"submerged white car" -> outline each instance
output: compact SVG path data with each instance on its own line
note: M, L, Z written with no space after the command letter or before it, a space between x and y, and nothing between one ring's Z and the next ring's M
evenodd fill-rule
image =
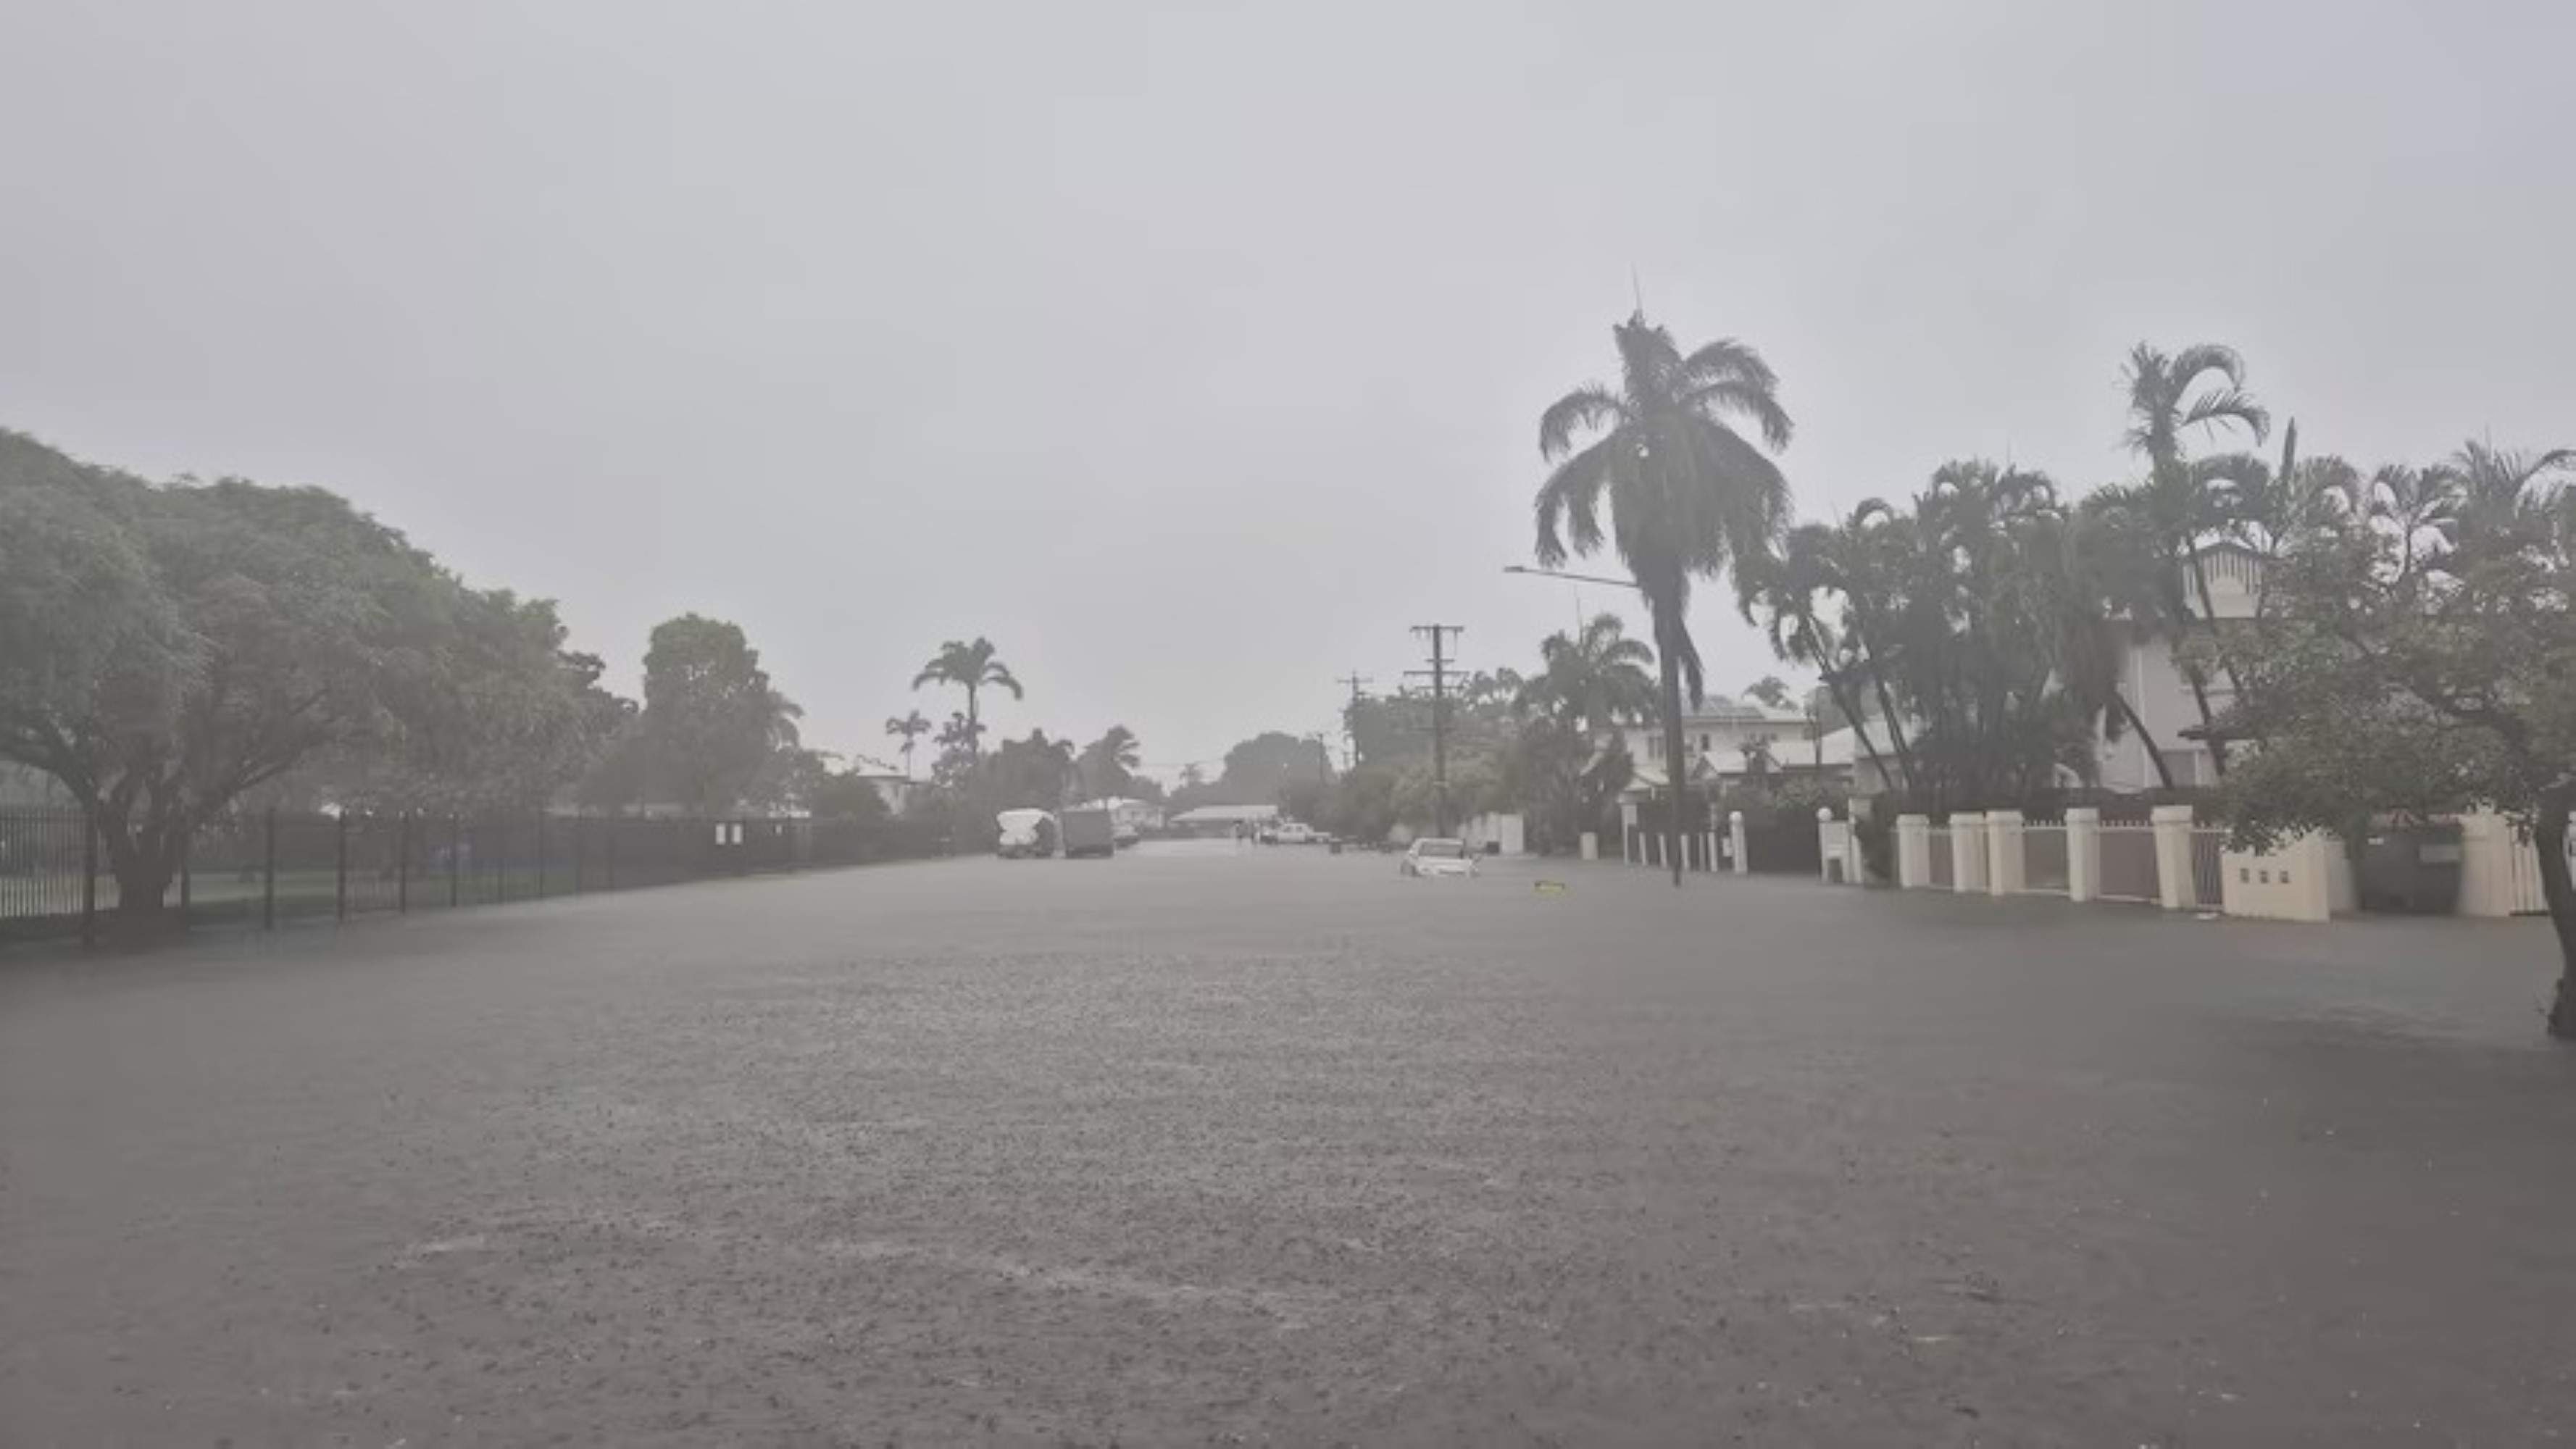
M1472 878L1477 874L1475 856L1462 840L1442 838L1417 839L1404 855L1399 866L1399 875L1416 878L1450 876Z

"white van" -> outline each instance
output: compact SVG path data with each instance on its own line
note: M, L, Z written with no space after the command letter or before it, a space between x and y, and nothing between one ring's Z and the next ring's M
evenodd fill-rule
M996 816L998 831L997 853L1003 858L1050 857L1055 854L1059 831L1057 821L1051 813L1040 809L1024 808L1001 811Z

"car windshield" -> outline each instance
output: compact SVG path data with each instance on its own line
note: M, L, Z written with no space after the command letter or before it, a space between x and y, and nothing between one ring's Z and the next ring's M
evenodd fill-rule
M1462 842L1451 840L1425 840L1416 845L1416 853L1422 857L1463 858L1467 852Z

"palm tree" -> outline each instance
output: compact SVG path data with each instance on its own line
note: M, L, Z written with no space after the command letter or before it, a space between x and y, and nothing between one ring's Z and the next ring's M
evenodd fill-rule
M2097 727L2102 740L2115 743L2126 733L2135 733L2162 788L2176 787L2168 758L2123 690L2120 678L2125 660L2120 631L2124 621L2134 630L2152 629L2163 615L2164 570L2153 542L2134 536L2144 511L2132 505L2132 490L2113 485L2083 498L2068 521L2060 546L2049 558L2061 596L2057 635L2063 688L2078 712Z
M1515 703L1545 709L1563 721L1580 727L1587 739L1595 739L1622 720L1650 718L1655 710L1655 684L1646 667L1655 656L1643 642L1625 637L1622 619L1606 611L1585 624L1578 636L1556 633L1541 642L1542 671L1521 683Z
M2196 427L2214 435L2229 428L2242 429L2258 444L2269 434L2269 413L2243 388L2244 362L2234 350L2217 344L2195 344L2169 356L2142 342L2133 349L2126 368L2131 424L2124 441L2148 463L2148 476L2136 496L2162 556L2156 561L2174 575L2162 593L2169 644L2194 695L2214 770L2224 776L2226 758L2209 700L2207 666L2182 647L2184 634L2195 621L2204 625L2213 644L2219 637L2201 544L2225 524L2225 500L2263 465L2241 453L2192 460L2183 453L2183 435ZM2186 568L2192 585L2188 594L2180 582Z
M995 657L995 648L989 640L980 636L970 643L948 640L912 681L916 690L927 684L946 684L963 688L966 698L965 721L971 749L981 736L980 693L987 686L1007 688L1015 699L1025 698L1023 688L1008 668Z
M1141 750L1136 737L1127 726L1118 723L1081 751L1078 768L1086 789L1097 799L1123 793L1131 773L1141 765Z
M1771 458L1733 426L1749 423L1772 452L1788 445L1793 425L1777 399L1777 377L1753 348L1726 338L1683 355L1669 332L1638 313L1613 329L1622 375L1618 391L1596 383L1575 388L1544 411L1538 428L1541 457L1555 467L1536 495L1536 559L1543 567L1558 567L1571 553L1589 555L1609 542L1630 572L1650 609L1662 679L1662 708L1671 799L1667 845L1676 887L1680 884L1684 801L1682 698L1685 687L1694 703L1704 697L1704 672L1686 622L1692 580L1734 570L1740 597L1751 589L1743 569L1768 555L1791 510L1787 481ZM1598 510L1606 492L1611 509L1610 531L1604 533Z
M2532 455L2471 440L2445 466L2458 477L2462 521L2471 528L2493 530L2541 520L2560 508L2569 486L2576 485L2576 449L2559 448Z
M1817 669L1826 695L1854 731L1856 743L1882 778L1899 778L1904 789L1911 790L1910 770L1903 776L1891 774L1870 733L1855 685L1862 632L1856 625L1839 634L1819 608L1825 594L1841 592L1847 620L1856 612L1856 587L1839 574L1832 560L1837 530L1812 522L1790 530L1775 558L1764 566L1757 584L1758 599L1745 610L1749 618L1757 607L1768 617L1763 621L1774 654L1783 660ZM1882 675L1879 692L1886 694Z
M906 779L911 780L913 772L913 755L919 738L933 731L936 726L916 709L901 717L887 717L884 728L885 735L902 738L900 751L904 760Z

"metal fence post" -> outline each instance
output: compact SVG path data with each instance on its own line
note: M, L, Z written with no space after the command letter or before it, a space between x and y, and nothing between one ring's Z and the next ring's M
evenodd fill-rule
M409 844L413 815L407 810L397 817L397 914L408 912L408 880Z
M541 808L535 815L534 828L535 898L541 900L545 898L547 861L545 837L545 815Z
M603 835L604 875L604 889L611 891L616 890L615 869L615 846L617 838L618 817L613 816L608 819Z
M461 817L450 815L450 849L447 863L449 906L454 909L461 901L459 871L462 849L462 834Z
M347 913L347 816L344 810L335 814L335 919L345 921Z
M263 929L274 929L276 896L276 808L272 805L264 812L263 853L263 895L262 918Z
M572 863L572 893L577 896L583 892L583 881L585 858L585 818L577 812L571 821L573 838Z
M84 834L83 867L83 892L81 941L84 948L94 945L96 933L97 891L97 853L98 831L93 809L85 803L82 814Z
M181 839L180 882L180 908L183 927L192 910L193 898L192 864L194 829Z

